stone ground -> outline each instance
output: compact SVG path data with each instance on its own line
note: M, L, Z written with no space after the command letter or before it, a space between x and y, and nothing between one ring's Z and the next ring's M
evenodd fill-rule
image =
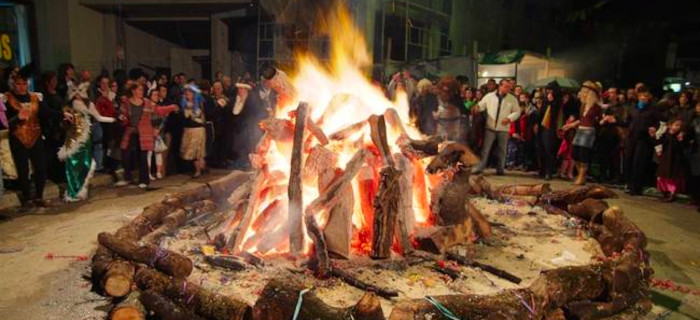
M89 272L89 261L77 261L61 258L47 259L46 254L85 256L89 258L96 246L96 235L103 231L112 232L139 212L143 206L161 199L165 194L184 188L188 188L225 174L220 171L198 179L192 179L186 176L173 176L152 184L158 190L143 192L133 187L116 189L108 187L95 188L91 199L87 203L63 205L42 212L20 215L12 209L0 209L0 319L14 320L51 319L104 319L110 307L109 300L90 292L90 282L85 277ZM649 240L648 250L652 253L652 262L657 278L670 279L678 283L695 288L700 288L700 214L688 205L662 203L651 197L629 197L621 193L621 198L609 200L611 204L620 206L627 215L645 231ZM656 307L646 319L700 319L700 297L658 290L653 290L653 297ZM521 174L516 174L503 177L490 177L494 183L534 183L540 181ZM552 181L553 189L568 188L570 183L562 181Z

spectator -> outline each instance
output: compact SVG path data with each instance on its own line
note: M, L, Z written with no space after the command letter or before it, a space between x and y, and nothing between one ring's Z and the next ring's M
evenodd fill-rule
M58 158L57 153L63 144L65 133L60 121L52 121L48 118L42 118L41 124L45 141L48 178L56 184L65 183L65 173L64 164ZM61 113L66 103L65 99L57 92L58 78L55 72L51 71L47 71L42 74L41 79L41 91L45 105L56 113Z
M230 100L236 99L235 98L236 94L236 90L235 86L233 86L231 77L227 76L224 76L221 81L223 88L224 95Z
M595 145L597 152L597 160L600 167L599 180L617 182L621 174L621 168L620 164L621 158L621 132L624 121L624 108L619 98L624 95L619 95L616 87L612 87L607 90L608 96L608 100L604 108L602 117L598 124L598 129L599 133Z
M651 164L654 151L654 142L656 138L656 131L659 127L660 119L659 113L656 106L651 104L653 96L649 93L645 91L641 91L637 97L637 106L631 113L631 120L626 144L627 148L625 162L625 166L627 173L628 193L632 195L641 195L651 168Z
M133 181L132 175L135 159L139 173L139 188L146 189L150 183L147 159L148 151L153 151L155 147L154 129L152 125L152 114L155 113L162 116L166 116L177 109L177 105L161 106L156 106L149 100L144 98L144 87L133 82L127 89L127 98L122 105L120 119L125 129L123 137L121 141L122 154L122 158L124 169L124 178L127 183Z
M596 136L596 129L602 117L602 109L599 103L601 94L601 89L597 84L590 81L585 81L579 93L579 98L583 104L580 118L572 123L565 125L565 129L570 128L576 128L576 133L573 142L573 157L576 162L578 175L575 184L580 185L585 184L586 175L588 170L588 166L592 159L593 147Z
M167 150L167 146L164 140L164 129L163 131L165 117L153 113L151 120L154 132L155 143L153 151L149 151L147 155L147 159L149 178L152 181L164 178L164 154ZM151 91L149 98L156 106L163 106L163 100L157 86L156 89ZM155 175L154 177L152 167L155 163Z
M537 136L538 120L540 117L540 113L544 104L544 100L542 98L541 92L536 91L531 103L528 100L528 106L526 110L527 118L527 124L524 147L524 165L526 171L533 171L539 168L537 157ZM526 93L522 93L520 97L521 104L528 97Z
M464 129L462 125L462 114L464 111L463 104L459 97L459 83L452 77L443 77L438 83L436 87L438 104L437 111L433 115L437 123L437 134L448 140L455 141L463 141L463 135Z
M59 66L57 92L62 99L67 99L67 94L69 86L75 82L75 68L72 64L68 63L64 63Z
M685 161L684 149L686 144L685 142L683 128L683 120L678 118L669 121L668 130L662 136L657 139L656 144L663 146L662 150L659 155L659 165L657 169L657 176L656 183L657 187L664 195L662 201L667 202L674 202L677 192L682 192L685 188L685 178L687 165Z
M437 126L436 120L433 116L433 113L438 111L438 104L437 97L432 92L433 84L427 79L421 79L417 85L417 95L411 100L410 109L411 121L415 123L420 132L426 135L435 135Z
M690 186L687 190L692 191L691 195L694 203L698 208L699 213L700 211L700 101L696 101L693 113L689 116L689 120L687 128L689 147L689 157L688 161L690 164Z
M215 81L212 85L212 97L214 110L210 113L214 116L206 119L213 123L215 135L214 140L214 149L211 155L210 165L224 168L227 166L228 155L234 138L232 134L233 131L228 129L235 125L234 123L233 106L230 99L225 94L222 81Z
M95 152L103 152L95 155L96 161L100 161L104 160L107 170L110 174L114 175L118 165L118 159L115 158L112 151L115 147L117 140L117 124L110 122L98 122L102 130L102 148L95 148ZM117 110L115 105L116 91L116 82L111 81L107 76L100 76L98 79L98 87L97 91L98 95L94 102L97 110L101 116L115 118L118 116Z
M487 118L486 125L486 130L484 136L484 142L480 161L472 171L474 173L481 173L486 166L493 143L497 141L499 149L498 156L497 175L504 175L506 151L508 140L508 132L510 128L510 123L517 120L520 116L520 111L517 99L510 94L511 86L511 82L507 80L501 80L498 90L488 94L477 104L478 108L474 108L475 112L482 111L486 111Z
M29 70L21 70L14 76L12 91L7 93L0 98L6 105L6 114L10 131L9 142L13 160L16 166L18 183L21 191L21 211L25 212L31 209L32 204L41 207L46 207L50 204L43 199L43 194L47 172L44 142L41 137L42 130L39 118L49 118L54 121L60 121L61 113L47 107L40 94L29 92L28 88ZM35 192L32 198L29 180L30 176L29 167L30 160L32 164Z
M520 110L521 111L520 116L517 120L511 123L509 132L510 138L508 141L508 156L506 162L506 166L510 169L524 169L525 155L524 149L525 141L530 138L528 130L528 116L527 112L528 104L528 98L526 94L521 93L518 99Z
M180 105L185 121L181 148L180 151L182 159L186 161L194 161L195 172L193 177L198 178L206 167L205 159L206 153L206 144L207 136L205 126L204 102L200 89L193 85L187 85L184 89L183 97Z
M557 134L558 128L562 127L564 114L561 105L559 87L555 84L549 86L546 92L544 106L540 113L540 117L537 122L537 127L536 127L538 139L537 149L540 168L540 176L551 181L551 177L554 172L556 163L555 161L557 153L555 148L559 145L559 138Z

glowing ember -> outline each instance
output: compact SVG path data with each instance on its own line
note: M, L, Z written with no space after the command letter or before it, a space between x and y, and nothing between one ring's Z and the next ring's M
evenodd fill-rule
M372 114L380 115L392 109L396 112L387 115L387 136L392 153L401 153L396 142L403 134L415 139L422 138L418 131L410 125L406 94L400 91L395 102L388 100L382 91L371 83L365 74L372 63L364 39L343 6L338 6L334 11L324 14L325 21L321 21L321 30L327 30L331 43L330 61L322 62L316 57L307 53L298 54L296 58L296 69L289 72L295 95L284 105L278 105L274 117L279 119L260 124L263 129L275 128L284 132L274 137L288 136L289 130L293 131L294 113L300 101L307 102L310 107L310 120L331 138L330 144L324 145L309 132L305 133L302 161L304 172L302 180L304 208L319 196L319 165L329 167L336 172L344 166L360 148L368 149L372 155L352 182L353 205L351 221L353 230L351 246L357 253L366 253L371 249L374 198L379 182L379 170L382 164L377 151L372 142L366 120ZM262 189L250 196L254 210L249 227L244 232L240 247L233 249L246 251L260 255L284 253L289 251L288 210L288 197L287 193L293 142L289 139L271 139L270 143L263 143L257 153L251 156L254 167L263 171ZM415 167L413 181L413 217L411 224L425 225L431 223L430 202L430 187L434 183L425 173L426 162L419 160L411 160L411 164ZM329 219L329 210L324 210L315 217L320 227L324 228ZM332 134L354 126L358 130L349 130L347 135L334 139ZM306 255L310 252L312 241L305 233L304 246ZM236 227L229 224L224 232L228 234Z

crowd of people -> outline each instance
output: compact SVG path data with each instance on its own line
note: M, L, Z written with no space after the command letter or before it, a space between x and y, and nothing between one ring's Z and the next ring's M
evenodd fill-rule
M89 71L76 72L74 65L64 63L57 72L47 71L34 81L35 92L28 90L32 70L12 69L0 84L0 130L9 144L9 152L0 152L4 172L12 178L20 192L22 210L49 204L42 199L46 179L65 186L64 201L86 200L90 179L96 171L111 174L117 187L132 184L147 190L150 182L174 173L191 173L194 178L206 174L209 168L245 168L250 165L248 156L262 134L258 123L273 113L275 106L289 95L290 88L283 72L271 67L264 69L257 82L247 73L235 81L218 71L212 81L188 79L185 74L150 76L141 69L115 70L111 75L105 72L94 78ZM424 135L438 135L452 141L462 142L481 155L480 162L472 168L472 173L480 173L491 164L501 176L506 169L534 172L544 179L562 178L580 186L590 180L602 183L624 185L631 195L641 195L647 186L656 185L666 201L674 201L679 193L689 193L696 205L700 199L700 90L667 94L657 100L642 82L626 90L613 86L604 89L599 82L586 81L578 88L564 88L554 81L545 87L526 90L512 79L490 80L478 87L471 87L466 77L445 77L438 79L415 79L407 70L392 76L388 83L375 77L375 84L384 90L388 98L396 99L399 91L405 92L409 100L411 121Z
M151 77L141 69L117 70L110 75L106 71L94 78L89 71L77 72L73 65L67 63L60 66L58 72L47 71L34 79L31 68L12 68L0 85L0 131L4 148L0 144L1 170L20 192L21 210L50 206L49 202L42 199L46 179L65 187L63 198L67 203L87 199L89 183L96 171L114 176L115 186L134 184L143 189L148 189L150 182L174 173L191 173L194 178L207 173L209 168L245 168L249 166L248 155L262 133L257 123L269 115L277 97L274 79L278 70L266 68L260 83L255 83L247 73L234 83L231 78L218 72L212 81L188 79L182 72L171 77L159 73ZM31 80L36 90L30 91Z
M481 154L481 161L473 168L472 173L480 173L491 163L499 176L504 174L506 169L533 172L545 180L560 178L581 186L590 180L600 183L623 186L630 195L641 195L648 186L656 186L663 195L662 200L672 202L681 192L690 195L694 204L699 205L700 198L700 90L685 90L678 93L667 93L657 99L642 82L626 90L613 86L604 89L599 82L586 81L578 88L564 88L554 81L545 87L526 90L511 79L489 80L481 86L473 87L463 78L446 77L433 80L412 78L408 72L395 74L388 89L390 95L393 88L402 87L409 93L411 117L417 128L426 135L440 135L449 140L462 142Z

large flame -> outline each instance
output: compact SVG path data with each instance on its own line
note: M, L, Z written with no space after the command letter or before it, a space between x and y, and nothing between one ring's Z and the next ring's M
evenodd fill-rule
M421 137L418 131L409 124L409 108L406 94L399 91L395 102L387 99L384 92L370 81L367 76L371 62L364 37L354 24L352 18L344 5L340 4L321 16L318 29L327 31L331 46L329 61L323 61L308 52L296 53L295 69L288 72L296 94L285 105L277 106L274 117L288 120L300 101L307 102L311 108L310 117L327 135L356 123L364 121L372 114L382 114L389 109L395 109L409 136L413 138ZM251 227L245 231L240 249L259 254L281 253L289 250L287 223L288 202L286 190L289 179L292 141L273 141L263 156L268 171L275 173L276 178L266 178L260 193L251 197L256 197ZM354 232L353 248L362 251L369 250L371 223L370 218L360 200L363 196L371 198L372 190L376 191L377 173L371 171L363 176L361 172L352 183L354 202L352 221ZM429 188L431 184L424 172L425 163L419 159L411 162L415 166L413 203L416 224L429 223ZM342 141L333 141L325 147L338 155L336 164L341 170L358 149L364 147L373 148L367 127ZM317 176L303 178L303 203L305 207L319 195ZM396 143L403 131L395 126L388 126L387 136L392 152L400 152ZM317 140L305 138L304 164L311 148L318 144ZM315 217L322 228L327 223L328 213L323 212ZM305 250L309 252L312 241L305 234Z

